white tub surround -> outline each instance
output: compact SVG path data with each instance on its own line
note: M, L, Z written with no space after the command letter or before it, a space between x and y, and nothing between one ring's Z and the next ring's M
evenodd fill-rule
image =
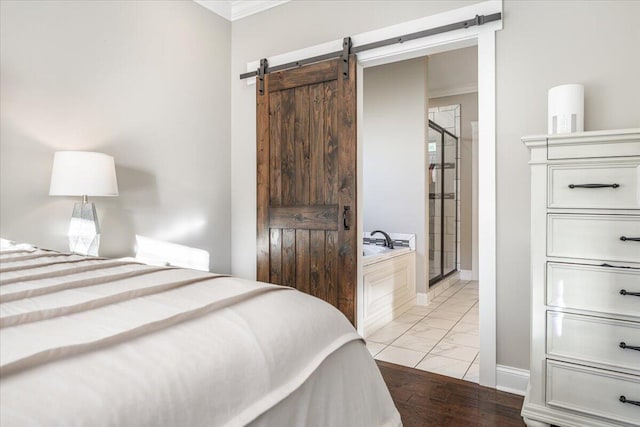
M633 402L640 401L640 366L635 348L640 344L640 313L636 294L640 289L640 226L640 128L620 131L604 131L531 137L522 139L531 151L531 366L530 379L522 411L526 424L531 427L558 425L575 427L640 426L640 408Z
M416 279L415 236L411 234L388 233L394 242L394 250L384 246L384 237L377 235L371 237L370 233L365 231L363 239L365 243L363 247L363 282L364 286L363 299L363 335L366 337L407 311L414 305L416 297Z

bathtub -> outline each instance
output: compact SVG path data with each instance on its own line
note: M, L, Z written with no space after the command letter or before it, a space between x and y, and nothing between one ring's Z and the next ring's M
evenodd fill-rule
M375 245L363 245L363 333L365 338L408 310L416 303L416 293L415 250L407 247L401 247L396 249Z

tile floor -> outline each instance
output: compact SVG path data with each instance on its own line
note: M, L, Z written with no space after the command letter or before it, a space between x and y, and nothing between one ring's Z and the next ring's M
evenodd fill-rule
M374 333L367 338L367 346L375 359L478 383L479 372L478 281L458 281L425 306L415 306Z

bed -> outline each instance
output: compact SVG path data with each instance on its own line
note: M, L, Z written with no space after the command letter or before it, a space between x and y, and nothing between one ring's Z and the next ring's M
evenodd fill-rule
M340 312L323 301L290 288L193 270L145 265L131 259L101 259L45 250L26 245L9 245L0 250L0 423L3 427L36 425L133 426L401 426L401 420L377 367L359 335Z

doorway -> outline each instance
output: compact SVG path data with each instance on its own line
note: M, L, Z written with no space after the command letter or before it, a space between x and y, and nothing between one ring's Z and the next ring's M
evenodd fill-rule
M477 208L478 212L477 267L479 347L479 353L483 355L478 364L479 385L496 388L496 216L496 142L495 69L496 65L495 46L495 31L501 29L501 22L494 27L487 27L473 34L468 33L464 35L450 33L437 38L421 40L420 46L396 45L394 50L387 49L382 52L371 51L358 55L359 65L358 95L362 93L362 75L365 68L476 45L478 62L478 158ZM455 18L445 13L436 17L424 18L431 24L453 22ZM388 29L387 36L392 36L394 32L407 30L394 27ZM359 164L362 158L362 142L359 137ZM362 218L358 218L359 229L364 232ZM423 299L418 294L418 303L426 303L426 295ZM407 28L415 28L416 22L407 23ZM361 262L358 268L359 278L363 272ZM495 6L501 9L501 5L496 2L485 6ZM363 313L360 299L358 305L359 313ZM359 98L359 113L363 101ZM360 171L358 182L360 186L362 175ZM359 291L364 286L360 282Z
M479 312L480 340L480 351L483 355L479 369L479 383L484 386L496 388L496 147L496 84L495 80L496 60L495 32L502 29L502 21L498 20L484 25L449 32L358 53L357 76L358 87L357 91L358 117L362 110L362 74L364 68L385 64L475 45L478 47L478 67L479 119L478 138L479 142L478 165L478 272L480 308ZM502 1L488 1L364 33L352 35L357 44L366 44L422 30L450 24L472 16L502 13ZM342 48L343 40L337 39L333 41L270 57L269 64L275 66L297 60L301 57L310 57L330 53ZM362 170L361 164L362 152L361 129L358 129L357 205L362 206L361 192ZM356 217L357 235L363 235L363 218L359 213ZM256 70L260 64L258 60L247 63L247 71ZM357 299L358 319L363 313L362 299ZM357 277L362 277L362 262L359 258L357 268ZM358 253L362 251L362 239L358 243ZM357 286L360 293L364 283L360 281ZM256 84L254 80L248 84Z
M461 241L471 242L471 227L466 223L461 227L458 208L461 194L471 201L472 147L477 141L472 141L472 122L477 120L477 50L475 46L364 69L363 136L363 208L366 250L374 239L378 245L385 243L366 233L379 228L385 229L397 241L403 241L403 234L415 239L416 279L413 285L426 300L402 307L406 295L403 270L407 264L390 260L412 259L401 246L389 251L376 263L375 251L364 257L365 337L371 352L376 359L466 380L478 382L479 362L479 299L478 282L457 277L462 265L459 259ZM373 324L367 329L370 314L378 314L385 303L394 316L384 324ZM460 66L460 61L471 71L458 78L450 77ZM470 262L470 255L465 253L465 262ZM472 214L469 210L467 217L470 224ZM464 207L471 210L471 202ZM458 165L464 165L464 174Z

